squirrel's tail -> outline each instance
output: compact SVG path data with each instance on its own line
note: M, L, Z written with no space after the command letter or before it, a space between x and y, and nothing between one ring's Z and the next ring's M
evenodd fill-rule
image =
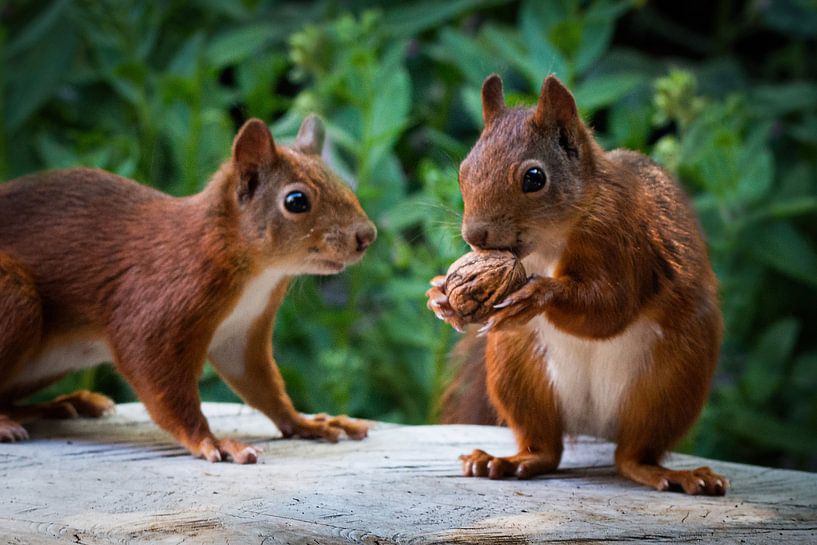
M471 328L456 345L452 353L450 360L455 369L453 379L444 392L441 399L440 416L440 422L444 424L471 424L494 425L499 424L498 417L489 399L486 388L485 352L486 346L485 338L476 336L476 328Z

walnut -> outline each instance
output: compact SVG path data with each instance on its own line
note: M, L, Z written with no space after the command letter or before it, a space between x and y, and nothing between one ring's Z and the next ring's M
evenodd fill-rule
M494 312L493 306L500 303L508 296L526 283L527 275L522 263L510 252L502 251L481 251L467 253L456 261L449 267L443 290L446 293L450 307L465 321L471 323L484 321Z

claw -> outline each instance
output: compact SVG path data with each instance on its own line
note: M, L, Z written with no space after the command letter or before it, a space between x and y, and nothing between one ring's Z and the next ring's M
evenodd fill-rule
M443 286L445 282L445 278L439 278L435 277L430 280L429 284L434 287L441 287Z
M507 307L513 304L514 300L511 298L506 298L506 299L499 303L493 306L494 309L502 309Z
M493 319L489 319L482 327L478 329L477 334L477 336L481 337L485 335L489 332L491 331L491 330L495 324Z

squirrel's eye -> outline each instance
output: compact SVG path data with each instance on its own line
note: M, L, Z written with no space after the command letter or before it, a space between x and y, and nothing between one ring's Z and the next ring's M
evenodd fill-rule
M543 171L537 167L533 167L526 171L523 178L522 190L526 193L535 192L541 190L546 184L546 177Z
M303 213L309 211L311 207L310 202L306 194L301 191L292 191L285 196L284 203L286 210L292 213Z

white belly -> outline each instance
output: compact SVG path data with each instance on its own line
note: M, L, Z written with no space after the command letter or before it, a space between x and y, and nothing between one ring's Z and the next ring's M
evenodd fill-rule
M241 295L235 307L227 317L219 325L212 339L208 349L208 353L222 374L238 376L242 375L244 371L244 358L248 343L248 336L252 325L266 310L272 291L276 288L286 275L284 271L277 269L267 269L248 283Z
M618 425L618 417L622 402L629 388L650 359L654 342L662 336L661 328L654 322L644 319L637 320L618 336L605 340L589 340L573 336L558 330L544 316L538 316L529 323L539 337L546 371L556 393L563 420L564 432L573 435L584 434L614 440Z
M65 373L82 369L93 367L102 363L112 361L113 357L108 345L101 337L80 339L63 342L57 340L46 345L32 360L28 361L16 376L8 385L10 387L35 383L57 377Z

